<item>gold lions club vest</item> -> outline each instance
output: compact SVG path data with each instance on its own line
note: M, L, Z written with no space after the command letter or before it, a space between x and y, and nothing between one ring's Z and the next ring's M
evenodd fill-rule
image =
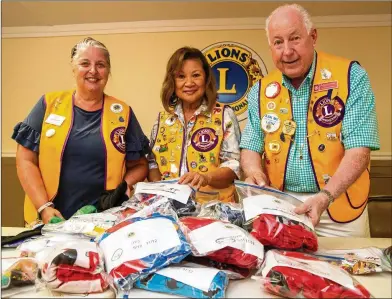
M319 189L323 188L336 171L344 155L344 146L340 141L342 122L344 116L345 106L349 93L349 82L350 70L353 62L346 59L330 55L322 52L317 52L316 63L307 115L307 140L302 141L308 143L309 153L315 178ZM264 166L273 187L284 190L287 163L290 150L293 143L292 139L297 125L293 121L291 96L287 88L281 85L282 75L281 71L275 70L261 80L259 99L260 103L260 116L262 129L265 134L264 144L265 148ZM350 187L347 191L338 197L328 209L329 217L336 222L345 223L355 220L361 215L366 206L370 185L369 166Z
M49 201L53 200L57 193L61 169L62 158L67 141L73 125L74 117L73 112L74 102L73 98L74 90L55 92L45 94L46 110L42 126L39 150L39 167L48 197ZM104 142L106 159L105 170L105 190L115 189L122 180L125 170L125 134L128 124L130 112L130 108L127 104L112 97L105 95L101 119L101 135ZM24 214L25 222L29 224L38 219L38 212L26 193L24 207ZM58 119L58 116L65 117L61 124L52 124L54 119Z
M224 131L224 122L223 118L224 112L224 107L214 107L210 117L202 113L197 116L192 130L187 137L186 132L177 116L165 111L159 113L159 122L157 136L154 142L152 149L159 167L163 180L179 178L180 168L185 158L187 162L187 171L194 171L202 174L217 169L220 163L219 157ZM235 202L235 189L234 185L223 189L213 189L209 186L199 188L203 191L219 191L219 200L226 202ZM184 147L187 147L186 156L182 155ZM202 201L202 199L197 200Z

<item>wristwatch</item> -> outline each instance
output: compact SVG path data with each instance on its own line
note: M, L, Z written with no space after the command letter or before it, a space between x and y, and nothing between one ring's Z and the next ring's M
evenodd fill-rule
M318 192L320 193L324 193L323 194L327 195L328 201L328 209L329 207L329 206L333 203L335 198L333 196L328 190L322 189Z

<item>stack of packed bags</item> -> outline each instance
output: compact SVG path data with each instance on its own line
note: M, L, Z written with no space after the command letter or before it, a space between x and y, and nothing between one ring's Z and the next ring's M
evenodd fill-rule
M100 213L83 214L78 213L66 221L44 225L41 230L42 236L24 242L18 246L21 255L18 269L27 269L23 275L25 281L36 285L37 289L44 288L62 293L98 294L112 288L120 299L130 297L135 288L193 298L224 298L229 281L251 277L260 280L264 290L273 294L293 298L370 298L370 293L346 272L354 262L344 262L340 254L331 255L318 250L317 236L308 217L293 212L299 201L285 193L240 182L235 182L240 203L224 203L217 201L218 193L198 192L186 185L180 185L175 182L136 183L134 195L118 207L112 207ZM385 257L387 252L381 251L383 264L391 263ZM198 204L199 198L208 199L208 203ZM2 275L10 277L11 270ZM29 268L20 266L23 261ZM9 287L4 277L4 286Z

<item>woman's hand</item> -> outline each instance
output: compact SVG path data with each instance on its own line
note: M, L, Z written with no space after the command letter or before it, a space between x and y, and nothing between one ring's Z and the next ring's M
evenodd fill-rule
M179 184L187 184L192 187L193 187L198 190L201 186L202 187L209 185L211 180L211 176L208 174L202 174L195 172L189 172L180 177L178 181Z
M56 209L52 207L47 207L40 213L43 223L45 224L49 223L52 217L56 216L60 218L64 219L64 218L60 212Z

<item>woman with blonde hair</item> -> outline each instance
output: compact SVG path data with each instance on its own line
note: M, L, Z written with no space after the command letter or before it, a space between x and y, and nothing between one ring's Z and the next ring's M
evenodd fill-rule
M234 201L235 190L233 184L234 180L239 177L239 161L240 153L239 149L240 131L237 119L232 109L228 106L222 106L217 103L217 94L215 80L211 68L202 52L196 48L184 47L175 51L168 62L161 93L161 99L164 111L160 112L151 132L150 146L152 151L148 158L149 162L149 181L155 181L179 178L179 183L187 184L201 190L219 190L221 201Z
M146 178L148 171L146 156L148 149L148 139L143 133L131 107L126 103L103 93L111 70L110 55L104 44L92 38L86 38L73 47L71 53L71 62L77 87L73 90L45 93L24 121L16 124L12 138L18 143L16 158L18 176L26 195L24 209L25 224L32 224L41 218L44 223L48 223L55 216L67 219L83 206L99 204L98 199L109 200L113 206L119 200L126 200L120 196L130 192L130 186Z

